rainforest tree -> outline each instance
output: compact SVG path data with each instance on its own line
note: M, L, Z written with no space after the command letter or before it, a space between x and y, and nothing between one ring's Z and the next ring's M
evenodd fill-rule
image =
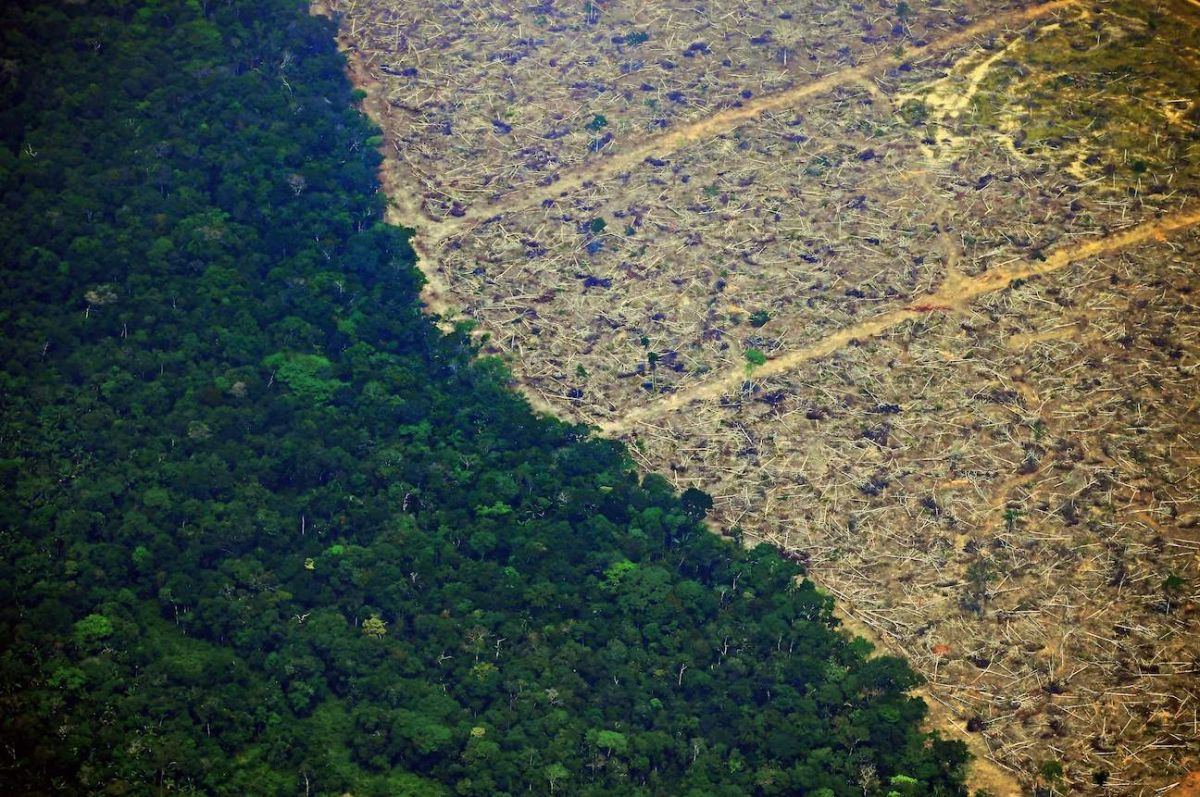
M829 601L771 548L744 551L706 532L701 521L712 500L695 490L680 499L659 476L639 478L622 446L529 411L499 361L478 358L465 334L442 335L419 308L420 277L404 230L381 224L375 131L356 109L329 23L292 1L97 0L83 4L7 3L0 13L0 148L2 413L0 419L0 786L5 794L256 794L505 795L535 791L589 795L960 795L964 748L919 731L926 707L906 693L918 680L902 663L838 632Z

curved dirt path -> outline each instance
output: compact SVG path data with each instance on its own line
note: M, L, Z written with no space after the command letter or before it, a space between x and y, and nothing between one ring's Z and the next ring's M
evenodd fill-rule
M975 277L951 273L940 289L919 302L848 327L813 343L769 360L766 364L753 370L752 378L763 378L787 372L806 362L830 355L853 341L878 336L905 321L938 311L966 312L970 302L979 297L1007 287L1012 281L1050 273L1083 259L1111 252L1152 239L1161 240L1171 233L1200 224L1200 209L1195 207L1072 246L1055 250L1043 262L1027 261L1009 268L996 269ZM709 380L650 404L629 411L620 419L599 425L601 432L608 435L618 435L682 409L694 402L717 399L724 394L739 387L747 378L744 366L727 369Z
M598 181L632 169L649 157L658 157L674 152L687 145L726 133L769 112L790 109L806 99L845 85L863 81L882 71L915 59L946 51L998 30L1021 25L1077 5L1081 0L1053 0L1046 3L992 16L920 47L906 46L897 53L882 56L777 93L764 95L739 107L726 109L706 117L680 125L662 134L648 138L628 149L602 160L588 162L564 172L549 186L535 190L515 192L497 203L471 205L462 217L430 226L434 243L499 214L530 207L579 189L586 183Z
M421 297L429 312L439 315L446 329L459 314L454 289L441 270L437 253L440 244L451 236L463 234L482 221L503 213L523 209L582 187L585 183L610 177L633 168L648 157L670 153L695 142L718 136L766 113L796 106L806 99L841 86L868 81L873 75L915 58L949 50L1000 29L1022 25L1080 4L1080 0L1054 0L1046 3L993 16L920 47L907 46L897 54L883 56L775 94L765 95L738 108L729 108L643 141L629 150L600 161L586 163L566 172L548 188L515 193L495 204L469 207L463 217L438 221L427 218L419 206L420 188L404 174L403 162L396 153L386 152L380 170L381 187L389 199L386 222L414 229L411 243L426 281ZM389 114L381 82L351 43L339 33L339 44L346 55L352 83L366 93L364 108L380 124ZM310 6L311 13L332 17L333 13L325 0L314 0ZM535 402L540 410L550 411L550 404L536 396Z

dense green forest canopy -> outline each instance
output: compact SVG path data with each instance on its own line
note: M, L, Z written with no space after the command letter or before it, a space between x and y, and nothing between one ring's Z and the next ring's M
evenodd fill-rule
M2 351L0 449L0 792L7 794L256 794L901 795L962 794L963 746L920 732L925 706L905 693L918 679L896 658L867 658L868 646L837 632L828 601L771 548L744 551L704 531L702 493L682 502L658 476L639 480L621 446L530 411L497 361L477 360L465 333L442 335L419 310L420 278L404 231L381 224L374 131L356 109L329 23L291 2L98 1L5 5L0 15L0 225Z

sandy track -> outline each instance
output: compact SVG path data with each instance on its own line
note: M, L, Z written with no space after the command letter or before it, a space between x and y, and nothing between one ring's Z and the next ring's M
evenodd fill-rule
M879 57L784 91L769 95L682 125L602 160L584 163L580 167L563 172L551 185L536 190L517 192L496 203L472 206L460 218L430 226L431 245L499 214L527 208L577 190L587 183L600 181L630 170L650 157L662 157L691 144L724 134L767 113L793 108L807 99L843 86L860 82L890 68L952 49L998 31L1017 27L1077 5L1079 0L1055 0L1043 4L995 15L920 47L908 46L895 53Z
M787 372L806 362L830 355L854 341L877 336L908 320L918 318L930 312L966 312L970 302L979 297L1007 287L1015 280L1051 273L1083 259L1112 252L1153 239L1159 240L1172 233L1200 223L1200 208L1192 208L1075 245L1054 250L1044 261L1027 261L1010 267L987 272L974 278L952 273L940 289L919 302L848 327L805 347L793 350L771 360L753 371L753 378L763 378ZM743 366L724 371L704 382L648 405L628 411L621 419L602 424L599 430L608 435L622 434L700 401L713 400L732 390L736 390L748 377Z
M550 186L510 192L491 204L482 202L468 208L464 217L433 220L422 211L422 189L402 150L389 148L380 174L391 201L387 221L418 228L413 243L428 281L422 295L429 311L441 315L443 326L470 297L463 285L454 286L455 271L441 262L445 247L501 214L528 209L597 183L616 182L651 156L667 157L685 147L710 141L773 112L800 109L836 89L860 84L895 107L902 96L888 96L878 89L875 79L902 63L928 61L985 37L996 36L1000 48L1023 40L1019 32L1035 20L1087 14L1079 0L1058 0L990 17L921 46L885 54L777 93L760 96L740 107L723 110L650 137L625 139L626 151L600 156L562 171ZM835 353L856 341L886 335L899 325L932 312L971 313L974 299L1006 289L1014 280L1055 272L1083 260L1158 239L1200 223L1200 207L1195 204L1152 221L1081 239L1049 251L1047 260L1012 263L972 277L959 271L960 249L949 230L957 208L934 191L935 182L917 168L899 175L927 186L930 203L924 221L941 226L937 241L947 272L942 286L908 305L853 325L774 358L753 371L753 379L789 373L809 362ZM970 782L1001 797L1017 797L1023 790L1007 767L1017 765L976 733L965 733L962 699L953 699L952 685L936 684L919 692L931 707L930 724L968 742L976 758ZM697 382L642 407L617 409L624 416L599 427L606 434L619 436L683 418L672 414L694 412L698 403L738 391L747 377L744 366L738 363L697 378ZM987 56L977 52L952 67L946 85L955 92L954 109L964 109L997 55ZM364 107L382 124L392 111L384 99L383 85L347 39L343 39L355 84L369 92ZM848 627L862 634L871 628L871 603L857 607L851 595L838 592L818 574L813 578L836 595ZM561 416L586 416L586 406L574 412L558 397L546 396L535 381L517 382L536 410ZM1006 495L1038 474L1006 480L986 499L994 523L1000 523ZM886 635L871 635L892 653L911 655L907 640ZM1172 13L1191 17L1198 0L1169 0ZM631 453L650 470L665 471L666 461L641 456L631 446ZM1034 406L1040 399L1025 382L1013 385ZM1075 327L1029 334L1063 336L1076 333ZM1016 338L1010 345L1027 345L1032 338ZM967 100L957 96L965 87Z

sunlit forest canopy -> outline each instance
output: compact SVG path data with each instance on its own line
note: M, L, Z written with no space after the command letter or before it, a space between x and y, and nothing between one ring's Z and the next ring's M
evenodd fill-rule
M590 795L960 795L964 748L920 731L926 706L906 693L918 680L906 666L837 631L830 602L769 546L747 551L706 532L703 493L680 498L660 476L639 477L621 445L531 412L497 360L478 360L464 329L446 336L422 313L407 232L381 224L374 131L357 109L329 23L293 1L7 4L1 13L0 120L2 410L0 433L0 788L6 794L502 795L533 792Z

